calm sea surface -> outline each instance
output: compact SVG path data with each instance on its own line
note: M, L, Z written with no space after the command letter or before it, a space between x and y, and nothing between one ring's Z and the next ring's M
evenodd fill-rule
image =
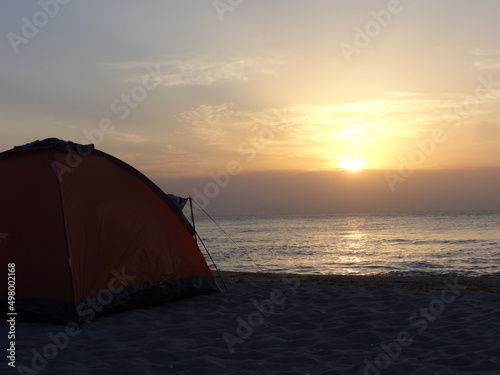
M453 274L474 276L483 275L500 276L500 212L496 211L478 212L402 214L369 214L314 216L282 216L214 217L217 224L231 237L229 238L207 217L197 217L196 228L220 270L233 271L289 272L315 274L363 274L408 275Z

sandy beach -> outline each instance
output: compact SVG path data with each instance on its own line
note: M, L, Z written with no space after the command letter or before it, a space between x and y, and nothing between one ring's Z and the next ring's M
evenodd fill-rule
M45 323L16 322L16 369L10 368L4 355L0 374L62 374L66 375L135 374L416 374L497 374L500 367L500 279L494 278L330 276L312 276L234 273L226 272L223 276L230 293L221 293L180 300L163 306L156 306L105 316L79 328Z

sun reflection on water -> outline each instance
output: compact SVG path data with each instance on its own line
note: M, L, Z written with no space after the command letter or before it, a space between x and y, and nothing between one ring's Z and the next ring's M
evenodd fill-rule
M411 274L454 272L473 274L500 274L498 261L500 213L459 214L369 215L330 215L309 217L231 218L223 222L244 251L222 238L215 228L211 233L202 221L197 227L210 235L205 241L208 246L216 249L215 260L226 270L284 272L320 274L392 274L396 273Z

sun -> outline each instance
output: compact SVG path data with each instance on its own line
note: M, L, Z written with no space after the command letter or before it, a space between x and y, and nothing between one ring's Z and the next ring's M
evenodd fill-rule
M342 156L338 158L343 159L336 164L341 168L346 169L351 171L355 171L360 169L366 165L367 163L363 161L356 159Z

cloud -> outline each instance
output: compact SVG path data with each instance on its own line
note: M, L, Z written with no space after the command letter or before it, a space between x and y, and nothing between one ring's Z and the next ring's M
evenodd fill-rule
M118 141L128 143L142 143L149 142L150 140L140 135L131 133L127 133L114 131L109 134L109 138L110 137Z
M181 113L178 117L186 122L185 131L189 133L195 144L202 144L209 149L211 154L244 160L250 160L252 164L247 167L256 170L287 168L291 165L298 169L309 170L322 170L335 169L338 164L338 155L367 162L369 168L395 168L401 155L406 155L415 149L415 141L429 138L435 129L444 129L452 135L459 130L453 129L448 117L450 111L460 113L464 99L463 95L443 94L431 97L410 93L389 92L375 100L366 100L337 104L284 106L257 110L239 109L236 104L203 105ZM482 103L473 111L469 111L464 119L462 129L465 130L492 110ZM447 147L455 147L456 141L450 141ZM490 128L479 131L481 136Z
M500 50L483 49L475 48L477 49L472 49L467 52L476 57L472 63L475 68L482 70L500 69Z
M178 117L191 125L190 130L194 136L214 145L221 145L226 143L234 134L243 131L251 135L252 130L261 127L269 127L278 129L296 142L315 140L335 139L339 141L367 141L376 139L378 134L400 137L413 138L431 122L435 123L445 107L440 100L422 99L419 95L407 93L388 93L384 99L359 101L350 103L331 105L300 105L266 109L257 111L236 110L234 104L228 103L217 105L203 105L181 113Z
M481 70L489 70L500 69L500 57L497 59L491 59L477 60L473 62L474 67Z
M500 57L500 50L486 49L482 49L477 48L473 49L469 49L468 52L473 55L480 56L496 56Z
M159 80L163 86L168 87L193 86L204 86L227 82L246 82L258 76L274 74L283 69L285 62L285 57L277 53L264 53L254 56L229 56L209 55L179 58L171 58L163 60L147 61L134 61L112 65L117 66L128 71L128 79L137 82L141 82L145 74L145 68L148 66L158 66L159 75L155 78Z
M181 149L176 146L170 144L166 144L163 149L163 153L167 155L187 155L189 154L185 151Z
M375 168L385 161L379 160L391 152L397 152L391 145L414 147L414 141L428 135L431 129L441 126L443 113L448 104L447 100L425 98L419 95L410 93L386 93L382 99L358 101L349 103L317 105L300 105L268 108L261 110L241 110L234 104L202 105L179 114L178 118L189 124L184 129L192 138L194 143L201 144L213 153L238 158L245 158L247 154L251 156L252 168L268 168L273 164L283 168L292 163L298 168L308 170L312 168L325 169L335 166L339 155L356 158L369 158L374 161L371 165Z

